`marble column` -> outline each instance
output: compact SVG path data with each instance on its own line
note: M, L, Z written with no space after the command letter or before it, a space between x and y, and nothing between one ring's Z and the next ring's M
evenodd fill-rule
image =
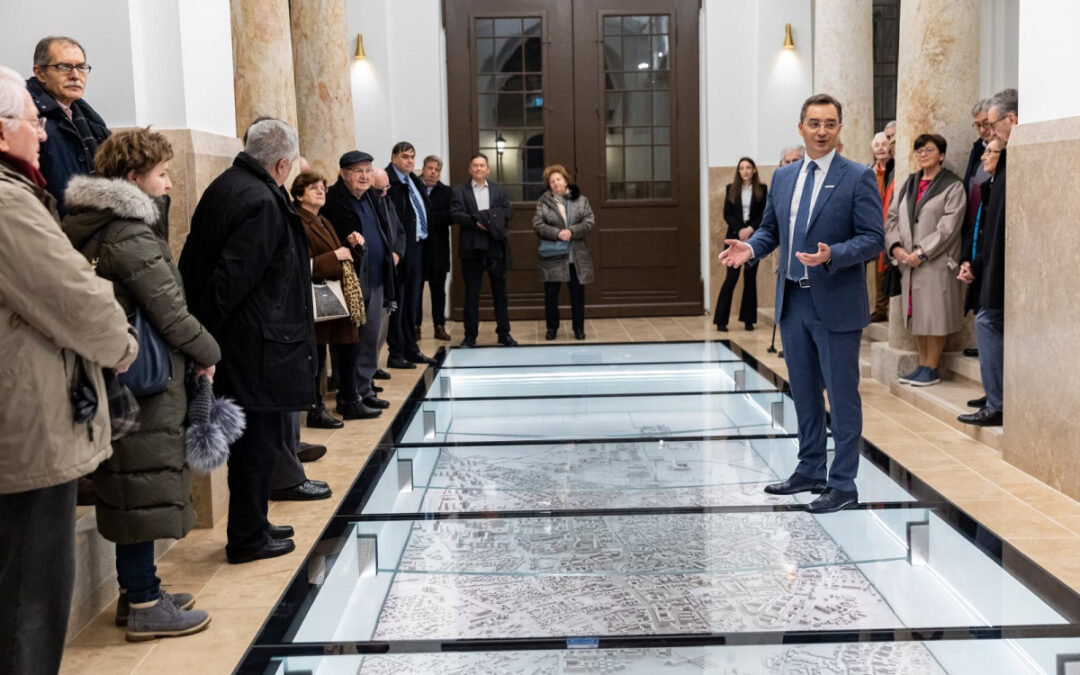
M845 156L861 163L869 163L872 159L871 143L874 132L873 77L873 3L865 0L815 0L813 72L813 92L828 93L837 98L843 106L843 129L841 135Z
M916 167L912 147L915 138L921 133L936 133L944 136L949 145L944 166L962 177L966 165L968 151L975 136L971 127L970 107L979 100L980 34L978 28L981 16L977 0L904 0L901 4L898 64L896 160L895 179L898 187ZM890 307L889 345L898 364L874 375L889 382L902 370L910 370L915 362L907 352L914 350L914 340L905 325L906 312L897 296ZM950 351L974 345L973 331L969 321L962 331L950 337L945 350Z
M237 135L242 138L247 127L259 116L270 116L278 118L295 127L297 123L296 98L290 25L289 0L230 0L233 50Z
M292 0L290 4L292 45L296 98L298 102L297 119L301 151L315 169L332 181L338 169L338 159L342 153L355 148L355 135L350 73L353 56L346 30L345 0Z

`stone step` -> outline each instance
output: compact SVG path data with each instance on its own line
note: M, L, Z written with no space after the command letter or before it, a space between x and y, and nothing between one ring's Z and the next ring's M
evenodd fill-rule
M1000 452L1002 443L1003 427L980 427L962 424L956 419L958 415L974 412L976 410L967 406L966 401L983 396L982 388L964 379L943 379L939 384L927 387L914 387L896 382L889 383L890 393L969 436L975 440Z
M863 331L863 340L873 342L887 342L889 337L889 329L888 322L883 321L869 324Z
M962 352L946 352L942 358L941 367L952 374L952 379L965 380L972 385L981 389L981 374L978 357L972 357L964 356Z

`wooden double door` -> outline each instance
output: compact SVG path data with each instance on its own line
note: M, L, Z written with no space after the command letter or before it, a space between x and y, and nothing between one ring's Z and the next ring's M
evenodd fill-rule
M450 152L448 167L452 184L468 181L468 157L479 151L490 157L491 178L508 190L514 209L509 238L514 263L507 280L511 319L531 319L543 317L543 290L536 267L537 238L531 227L537 199L545 191L542 175L546 165L565 165L593 207L597 226L587 240L597 279L586 287L588 317L696 314L702 311L700 240L698 0L447 0L444 4L448 73ZM456 264L451 296L452 318L461 320L464 294L460 265ZM481 301L481 319L493 318L487 283ZM562 291L563 314L568 317L568 294Z

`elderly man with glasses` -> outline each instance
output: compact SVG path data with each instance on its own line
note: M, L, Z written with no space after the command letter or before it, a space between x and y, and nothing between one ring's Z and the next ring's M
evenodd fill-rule
M103 119L83 98L91 66L87 63L84 48L73 38L52 36L41 39L34 50L33 61L33 76L27 80L27 88L31 95L38 115L45 118L47 140L41 143L40 158L41 171L47 183L46 189L56 198L60 214L64 215L63 194L70 177L77 174L93 175L94 171L94 155L98 146L110 133Z

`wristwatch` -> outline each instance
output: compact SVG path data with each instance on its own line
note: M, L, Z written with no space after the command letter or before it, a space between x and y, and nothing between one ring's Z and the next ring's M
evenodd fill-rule
M917 257L918 257L920 261L924 262L928 260L928 258L921 248L917 250Z

